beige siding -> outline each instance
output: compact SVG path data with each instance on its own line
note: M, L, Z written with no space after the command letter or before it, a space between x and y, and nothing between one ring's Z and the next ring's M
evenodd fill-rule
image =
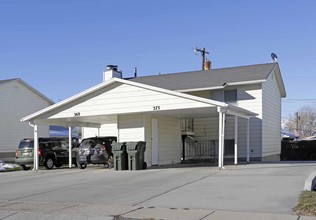
M54 118L73 117L75 113L80 113L80 116L102 115L131 113L150 112L156 110L169 110L185 108L189 106L193 107L208 107L210 105L186 99L163 93L145 89L138 87L124 84L120 84L116 86L112 85L102 90L98 91L98 93L87 96L83 99L72 103L73 106L64 106L64 111L57 113L49 118Z
M119 142L138 141L145 141L144 125L143 120L143 115L141 114L134 114L132 115L122 115L118 116L118 140Z
M178 119L166 118L159 118L159 131L158 129L159 137L159 164L161 165L166 164L179 163L180 162L181 154L181 137L180 120Z
M261 157L262 153L262 95L261 84L251 85L235 87L231 87L230 89L237 89L237 97L238 101L234 104L236 105L258 114L258 116L250 119L250 157ZM218 117L211 118L198 118L194 119L194 126L195 138L198 140L203 140L207 139L218 140L218 132L219 126ZM247 119L238 118L238 157L246 157L246 149ZM234 139L235 131L234 126L235 120L234 116L226 115L225 126L225 139ZM219 97L220 90L214 90L211 94L215 96L220 100L223 97Z
M85 138L97 136L114 136L118 137L117 120L117 116L112 116L111 118L107 117L108 118L106 124L102 124L100 128L82 128L82 138Z
M16 149L20 140L26 137L33 137L34 129L27 123L19 121L23 117L34 112L49 106L49 103L41 97L39 96L23 85L16 81L7 83L0 86L0 116L1 114L0 121L1 126L0 139L1 139L0 146L0 152L14 152ZM48 126L38 126L38 136L48 136Z
M267 157L272 155L276 155L280 154L281 143L280 139L281 135L280 133L281 127L281 97L275 77L274 73L268 77L267 81L263 83L263 117L262 115L263 121L263 157Z
M180 163L181 153L181 128L180 119L171 118L167 117L155 117L154 118L158 119L158 135L159 139L158 144L159 152L158 150L159 156L159 165L169 164L176 163ZM147 149L146 147L145 157L149 166L151 165L152 152L151 149L151 120L153 117L154 116L146 115L145 118L146 134L145 132L146 137Z
M262 91L260 83L255 85L251 85L243 86L238 87L237 92L237 98L238 100L237 105L242 108L244 108L250 111L254 112L258 114L258 118L262 119Z

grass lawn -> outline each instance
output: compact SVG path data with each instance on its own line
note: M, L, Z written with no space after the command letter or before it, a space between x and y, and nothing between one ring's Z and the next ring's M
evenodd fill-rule
M306 191L302 192L299 198L298 204L296 206L293 210L297 215L310 216L316 216L316 191Z

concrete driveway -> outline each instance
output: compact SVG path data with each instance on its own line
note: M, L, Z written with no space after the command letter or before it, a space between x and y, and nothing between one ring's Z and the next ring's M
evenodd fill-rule
M27 171L0 173L0 217L9 213L31 212L46 214L56 213L65 215L106 212L106 209L112 210L112 215L126 214L144 207L148 209L154 208L170 210L200 210L201 216L207 216L210 211L204 213L203 210L209 210L229 212L292 214L292 208L296 205L299 194L304 190L304 183L309 174L316 169L316 163L259 163L234 166L226 166L226 170L219 170L215 167L210 166L161 168L136 171L115 171L95 166L82 170L76 168L70 169L65 168L50 170L41 170L37 172ZM190 218L194 220L203 218Z

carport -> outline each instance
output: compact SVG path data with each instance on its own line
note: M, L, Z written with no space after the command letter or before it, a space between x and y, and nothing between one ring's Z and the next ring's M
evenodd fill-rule
M197 118L218 117L218 153L218 166L221 170L224 166L224 152L225 126L225 119L226 115L231 115L235 117L235 142L234 147L235 151L234 158L234 163L237 164L238 117L247 119L246 146L247 150L246 157L249 163L249 122L250 118L256 116L256 114L242 108L229 104L178 92L117 78L113 78L108 81L99 84L89 89L62 101L25 117L20 120L23 122L29 122L30 126L34 127L34 152L38 151L38 125L59 125L69 128L69 154L71 154L71 131L72 127L88 127L99 128L114 118L136 114L140 114L155 117L165 116L176 119ZM34 170L38 170L38 156L34 153ZM69 155L69 167L72 166L71 155ZM120 135L118 141L125 138Z

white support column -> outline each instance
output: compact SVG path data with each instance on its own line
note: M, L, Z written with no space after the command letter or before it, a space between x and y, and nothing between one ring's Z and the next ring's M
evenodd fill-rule
M218 166L220 170L222 167L222 155L221 157L222 153L222 119L223 113L221 112L219 112L219 134L218 149Z
M222 153L221 158L222 156L221 162L222 162L221 166L224 170L224 160L225 144L225 118L226 114L224 113L223 112L222 123L222 143L221 141L222 147Z
M98 132L97 136L100 136L100 127L98 127Z
M69 136L68 134L69 138L69 168L73 167L72 166L72 127L69 127Z
M37 125L33 125L34 129L34 165L33 169L34 171L38 171L39 164L38 161L39 163L38 156L38 152L39 148L38 137Z
M235 116L235 126L234 133L235 131L234 135L235 133L234 142L234 164L237 165L238 161L238 151L237 153L238 147L238 116Z
M250 152L249 139L250 138L249 135L250 137L249 126L250 128L249 123L250 119L247 119L247 133L246 137L247 149L247 163L251 162L250 161L250 154L249 156Z

